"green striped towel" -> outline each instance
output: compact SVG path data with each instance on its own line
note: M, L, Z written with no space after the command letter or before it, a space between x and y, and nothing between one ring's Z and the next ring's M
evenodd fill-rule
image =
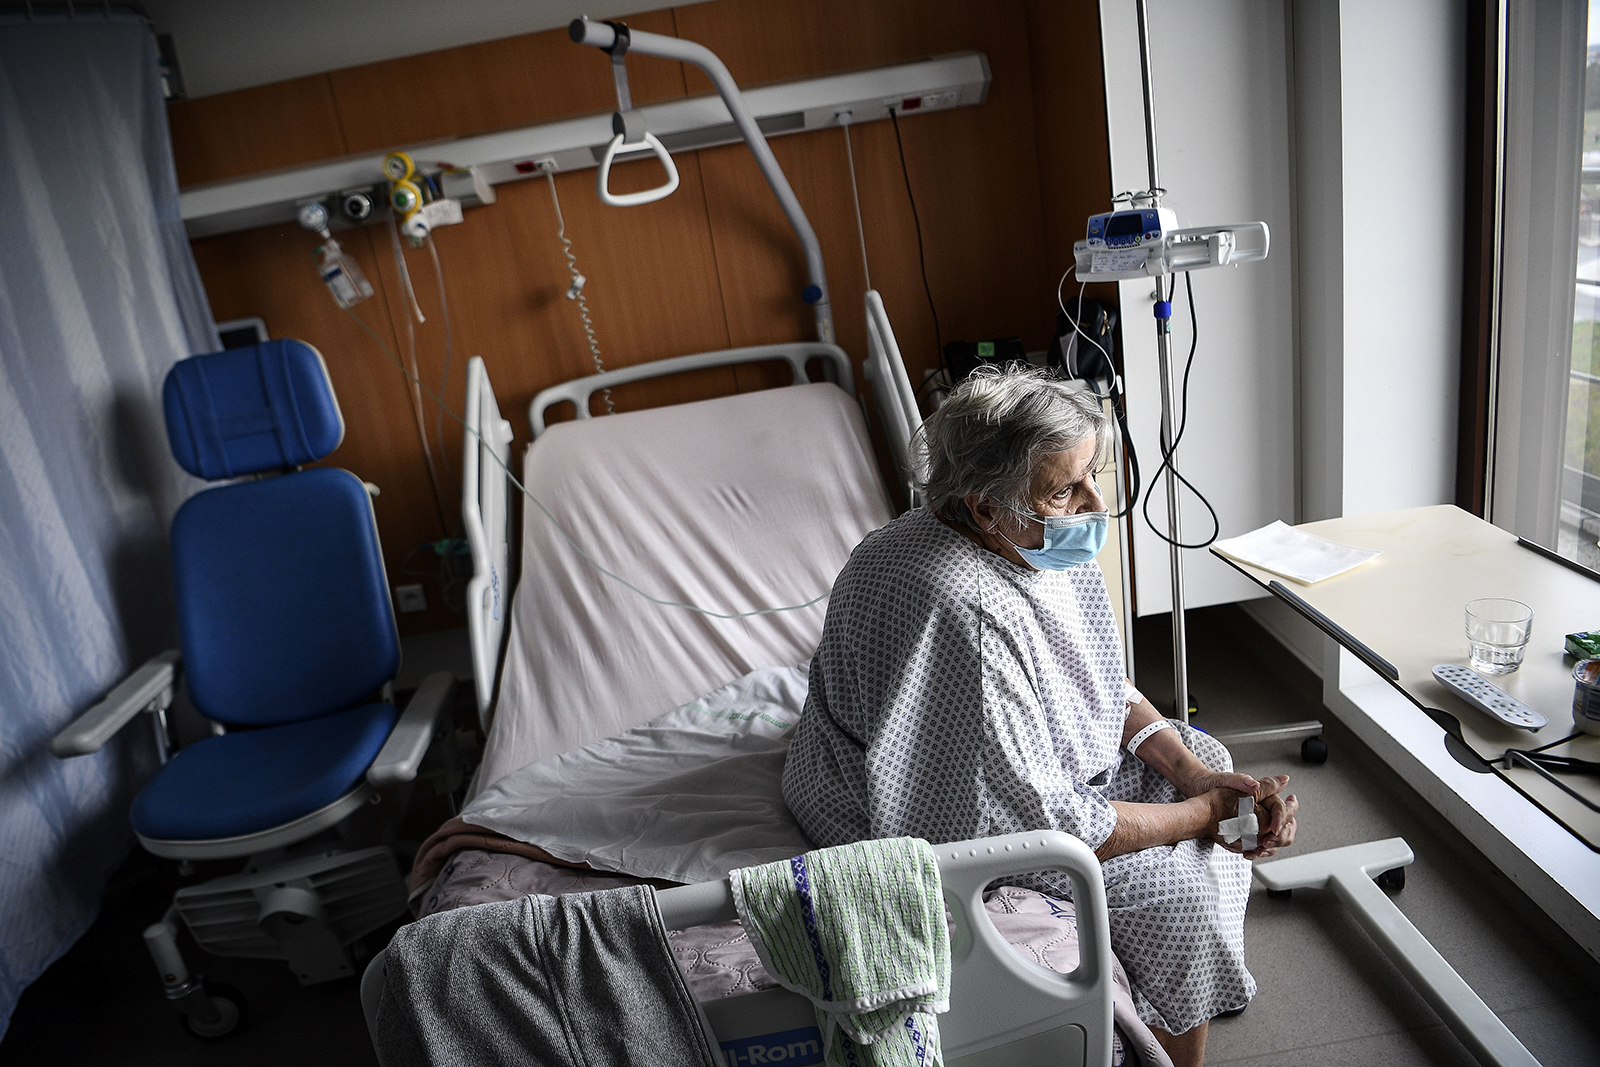
M814 1001L829 1063L838 1067L938 1067L942 1062L934 1013L948 1011L950 948L938 867L931 845L917 838L900 838L865 842L808 852L794 859L731 871L730 881L739 917L763 965L778 983Z

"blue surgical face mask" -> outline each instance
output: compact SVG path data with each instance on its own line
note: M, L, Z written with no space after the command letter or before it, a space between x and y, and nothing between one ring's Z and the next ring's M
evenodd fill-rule
M1090 512L1064 516L1041 516L1018 512L1024 519L1044 525L1044 545L1037 549L1022 548L1006 538L1024 561L1039 570L1061 570L1092 561L1105 546L1109 532L1108 514L1104 512Z

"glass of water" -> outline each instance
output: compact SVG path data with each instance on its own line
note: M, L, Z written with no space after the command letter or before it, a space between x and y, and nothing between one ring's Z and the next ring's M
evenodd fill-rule
M1465 608L1465 619L1470 655L1470 666L1478 672L1489 675L1509 674L1521 666L1530 636L1533 610L1521 602L1502 598L1482 598L1470 602Z

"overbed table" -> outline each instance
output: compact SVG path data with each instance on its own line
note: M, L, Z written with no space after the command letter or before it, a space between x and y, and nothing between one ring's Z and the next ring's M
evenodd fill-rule
M1600 628L1600 582L1519 543L1516 537L1451 505L1305 523L1300 529L1334 541L1382 553L1351 571L1309 586L1215 554L1304 614L1348 650L1324 688L1329 706L1490 856L1590 952L1600 958L1600 805L1600 777L1564 774L1557 777L1572 793L1529 767L1503 765L1506 749L1533 749L1572 735L1573 660L1563 654L1564 634ZM1535 611L1532 638L1521 670L1489 680L1548 717L1549 725L1536 733L1508 727L1468 704L1432 678L1434 664L1468 662L1463 613L1467 601L1493 595L1527 602ZM1600 762L1600 737L1581 735L1549 751Z

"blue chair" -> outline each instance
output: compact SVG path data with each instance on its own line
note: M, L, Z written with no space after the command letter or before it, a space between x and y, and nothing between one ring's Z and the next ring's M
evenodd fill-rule
M391 700L401 652L369 490L356 476L336 468L304 468L338 448L345 428L320 353L302 341L280 340L183 360L170 371L162 391L170 445L177 463L196 477L226 483L197 493L180 508L171 527L171 548L181 649L154 657L55 737L50 748L61 758L93 752L141 712L151 714L164 765L133 802L131 822L144 849L181 862L249 857L245 872L181 889L167 915L144 934L168 995L193 1034L218 1038L238 1025L243 1001L190 975L174 940L181 920L201 947L216 954L284 959L304 984L355 974L348 946L406 911L406 884L387 844L455 685L449 672L428 677L401 714ZM179 685L180 667L190 701L215 732L168 757L166 717Z

